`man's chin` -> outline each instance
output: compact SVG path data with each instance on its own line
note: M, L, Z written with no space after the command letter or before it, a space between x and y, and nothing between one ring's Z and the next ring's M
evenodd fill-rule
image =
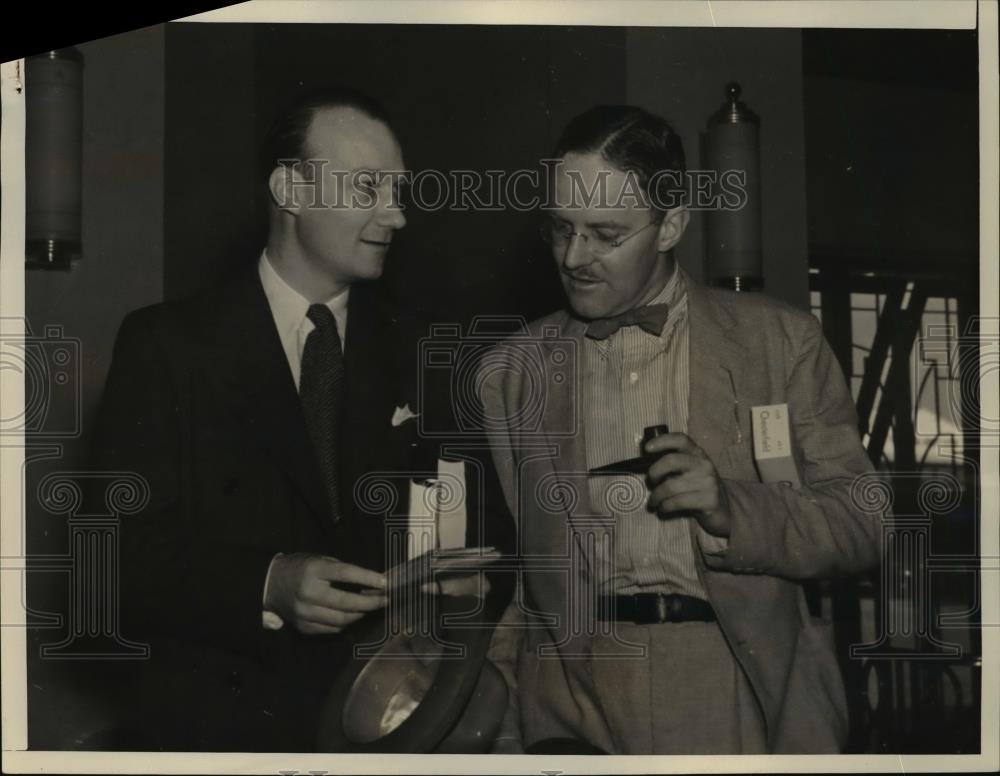
M613 305L606 297L607 287L603 284L578 285L564 280L563 287L570 307L577 316L588 320L607 316Z
M381 277L384 271L385 263L384 258L380 258L376 260L366 263L360 274L362 279L369 280L376 280Z
M606 317L610 314L607 311L607 306L599 303L591 299L583 299L571 294L569 297L569 303L572 310L576 316L585 320L591 320Z

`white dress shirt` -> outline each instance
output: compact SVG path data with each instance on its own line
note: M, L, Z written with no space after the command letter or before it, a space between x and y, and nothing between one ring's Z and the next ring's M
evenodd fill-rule
M273 266L265 250L261 256L258 267L261 281L296 387L299 387L302 354L307 336L315 327L306 315L311 303L283 280ZM340 337L342 349L346 352L347 312L350 287L349 286L325 302L334 316Z

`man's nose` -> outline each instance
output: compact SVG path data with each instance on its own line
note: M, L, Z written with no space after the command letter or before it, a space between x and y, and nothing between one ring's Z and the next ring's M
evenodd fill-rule
M564 253L562 259L562 266L568 270L574 270L592 263L592 257L588 249L586 241L582 235L574 233L570 237L564 249Z
M406 220L401 208L397 205L394 205L383 208L380 214L379 221L380 225L397 230L403 228L406 224Z
M402 211L402 208L396 195L390 194L386 196L380 196L379 203L379 213L377 219L380 226L397 230L403 228L406 224L406 219Z

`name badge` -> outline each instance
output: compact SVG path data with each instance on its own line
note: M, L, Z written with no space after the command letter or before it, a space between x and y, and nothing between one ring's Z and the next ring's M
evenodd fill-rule
M797 488L802 486L792 452L790 429L788 417L788 404L782 404L756 406L751 408L754 457L763 482L779 482Z

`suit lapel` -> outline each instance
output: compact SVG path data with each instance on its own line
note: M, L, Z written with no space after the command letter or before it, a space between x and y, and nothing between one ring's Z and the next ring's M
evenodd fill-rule
M690 391L688 436L706 452L722 478L729 475L730 459L726 451L738 438L740 405L737 398L744 395L743 382L745 352L732 337L735 321L732 315L714 300L706 288L689 281L690 338ZM712 573L706 566L701 553L695 552L695 567L713 605L726 598L725 586L733 582L732 575ZM692 546L698 547L698 522L692 518L689 523ZM723 612L719 617L724 628L726 616Z
M393 429L391 422L393 411L398 404L406 403L396 393L401 387L403 368L416 366L400 359L415 359L417 354L401 346L391 329L392 319L388 310L380 307L373 288L363 282L352 285L349 299L345 354L346 389L341 430L339 463L340 467L341 543L348 546L350 559L367 567L383 568L386 563L384 515L367 512L357 506L355 489L365 475L377 474L396 491L397 514L401 514L408 509L408 475L411 468L410 456L413 450L405 433L415 433L416 423L412 421L403 428Z
M556 477L573 497L566 504L566 521L552 520L536 521L540 524L532 526L533 531L549 530L550 534L542 540L551 551L570 554L574 551L567 545L570 530L581 563L580 570L585 580L595 580L592 559L587 540L576 531L571 531L570 527L575 516L589 516L594 514L588 486L583 384L588 379L583 351L585 324L564 311L555 323L560 335L553 341L542 340L542 353L545 372L544 395L546 406L542 421L547 443L558 450L550 460ZM564 350L567 340L573 343L568 359L553 357L557 348Z
M378 408L386 404L384 396L389 384L390 358L379 330L380 321L371 301L360 285L351 289L348 310L347 337L345 347L346 390L341 436L340 475L342 499L347 502L354 486L367 468L362 460L367 451L380 445L382 435L389 422L389 416L379 418Z
M209 349L208 367L221 383L229 404L246 431L270 453L276 465L285 472L328 533L333 530L324 490L292 375L254 264L221 295L214 326L206 332L206 342Z
M739 427L738 414L742 409L737 402L741 394L745 363L745 351L733 337L735 321L726 309L714 300L707 289L689 281L688 296L690 329L689 340L690 394L688 417L688 434L708 455L718 467L729 465L723 452L738 439Z
M575 512L590 514L588 490L581 486L581 476L587 472L585 426L582 385L588 377L584 372L583 343L584 323L564 313L562 319L557 322L561 336L553 342L542 340L543 360L545 371L544 397L546 408L541 422L549 443L559 450L552 460L554 469L570 487L579 491ZM567 361L571 364L572 373L566 374L566 361L551 357L557 347L562 347L567 340L573 341L573 351ZM566 475L578 475L570 480Z

